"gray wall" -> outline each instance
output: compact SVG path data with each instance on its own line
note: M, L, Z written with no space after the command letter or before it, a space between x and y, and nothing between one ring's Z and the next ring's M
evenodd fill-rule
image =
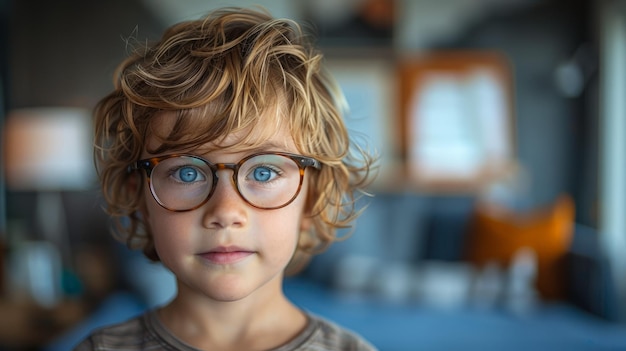
M141 41L147 37L154 38L163 28L138 1L126 1L122 0L100 1L64 0L56 1L21 0L11 3L8 54L9 63L8 90L10 108L38 106L74 106L91 108L96 101L112 89L112 75L115 67L126 54L125 40L134 35Z

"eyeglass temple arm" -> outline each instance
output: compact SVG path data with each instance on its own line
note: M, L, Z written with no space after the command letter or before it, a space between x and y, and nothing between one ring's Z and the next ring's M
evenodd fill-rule
M139 170L144 169L148 171L149 174L151 170L150 167L150 162L146 160L142 160L133 163L127 166L127 173L131 173Z
M298 160L297 160L300 165L304 167L313 167L317 169L320 169L321 167L321 163L317 160L312 158L304 157L298 157Z

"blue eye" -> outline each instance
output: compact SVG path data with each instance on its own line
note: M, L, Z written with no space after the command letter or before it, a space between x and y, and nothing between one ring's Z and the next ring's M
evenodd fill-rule
M175 173L175 177L179 179L180 181L185 182L191 182L204 180L204 178L200 172L196 169L192 167L182 167Z
M253 170L253 176L255 181L264 182L266 182L272 179L272 176L275 172L269 168L265 167L258 167Z

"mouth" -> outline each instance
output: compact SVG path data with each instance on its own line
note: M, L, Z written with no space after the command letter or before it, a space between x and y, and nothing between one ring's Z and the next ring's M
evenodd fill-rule
M220 265L237 263L254 254L255 252L251 250L239 247L233 246L224 247L220 246L200 254L199 256L213 264L222 264Z

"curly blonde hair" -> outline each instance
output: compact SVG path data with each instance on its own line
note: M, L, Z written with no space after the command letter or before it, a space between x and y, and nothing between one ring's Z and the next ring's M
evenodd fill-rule
M136 49L120 65L115 74L114 91L100 101L95 108L95 161L108 211L116 224L115 235L132 248L141 248L147 257L158 261L150 229L141 216L142 194L146 179L128 171L128 166L139 159L149 138L158 138L160 145L153 153L171 150L193 149L211 142L221 141L232 133L245 133L237 146L253 144L259 137L253 140L250 131L268 137L281 125L287 126L300 153L321 161L321 169L310 172L307 209L312 215L313 229L308 233L301 233L297 250L287 271L296 272L307 262L310 256L337 240L336 229L349 226L360 212L355 205L355 194L362 191L368 183L373 158L351 142L342 118L346 101L332 78L322 67L322 55L312 45L311 39L295 21L275 18L261 9L227 8L213 11L203 18L179 23L167 29L160 40L151 45ZM173 128L164 136L151 129L151 120L169 110Z

